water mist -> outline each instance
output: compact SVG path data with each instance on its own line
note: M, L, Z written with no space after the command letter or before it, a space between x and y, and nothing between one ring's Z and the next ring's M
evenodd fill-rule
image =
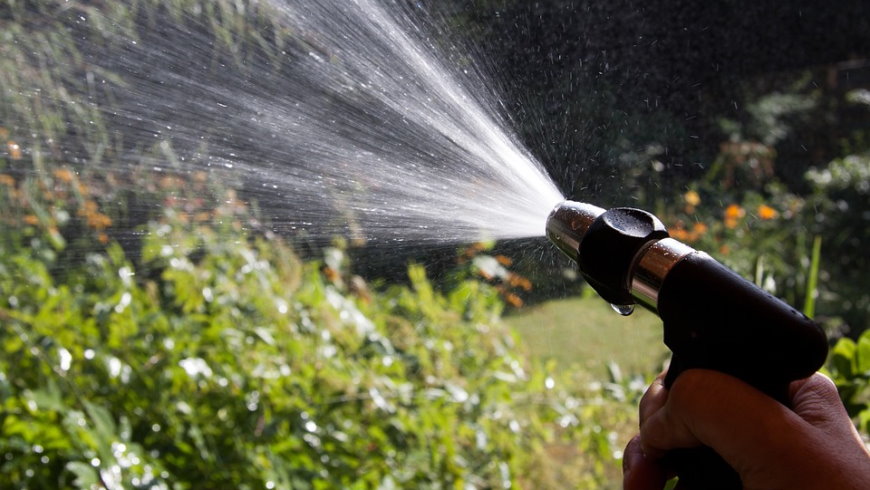
M245 52L241 68L208 66L207 61L218 43L195 28L197 20L191 17L189 31L176 26L140 30L135 36L118 33L111 41L116 51L90 53L91 63L122 76L126 87L109 115L111 124L125 126L137 144L155 145L159 150L152 160L127 163L164 169L167 159L184 171L219 169L246 183L246 195L269 210L269 219L278 232L304 231L318 238L342 234L361 242L391 241L444 243L543 235L545 218L553 205L563 199L538 162L522 147L497 109L500 101L467 57L461 64L443 62L437 43L415 24L415 8L394 2L329 0L305 2L271 0L266 6L276 36L285 35L282 51L273 57Z

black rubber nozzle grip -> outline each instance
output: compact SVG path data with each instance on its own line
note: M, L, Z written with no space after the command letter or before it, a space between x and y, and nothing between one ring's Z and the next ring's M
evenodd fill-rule
M705 254L698 252L689 255L673 266L662 285L658 300L658 310L663 321L665 342L674 354L665 381L665 386L669 388L682 371L693 368L712 369L735 376L788 406L788 386L792 381L810 376L822 366L826 358L828 345L824 332L817 324L787 304L759 288ZM665 462L675 470L685 488L728 490L742 488L739 476L721 457L709 448L691 448L669 453Z
M732 375L779 399L787 385L792 381L810 376L822 366L826 359L828 344L823 330L814 322L784 302L764 291L705 254L699 252L688 255L671 269L662 285L658 300L658 310L664 324L664 340L675 356L681 358L682 370L695 367L713 369Z
M589 284L608 302L618 305L630 305L635 303L630 291L630 274L631 268L640 252L650 243L668 237L666 228L658 218L643 210L632 208L613 208L600 215L590 226L582 242L577 260L581 271Z

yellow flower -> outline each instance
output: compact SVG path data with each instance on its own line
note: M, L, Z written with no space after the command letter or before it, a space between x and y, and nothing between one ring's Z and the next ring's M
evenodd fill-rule
M772 220L778 216L778 212L773 208L762 203L758 208L757 212L760 219L765 220Z
M683 195L684 199L687 205L694 207L700 204L701 200L699 195L695 190L690 190Z

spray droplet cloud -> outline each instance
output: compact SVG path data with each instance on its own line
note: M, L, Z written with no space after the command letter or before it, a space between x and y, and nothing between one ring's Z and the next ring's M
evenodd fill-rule
M362 242L391 241L462 242L543 235L547 214L562 197L539 163L520 144L498 112L496 96L466 57L463 66L447 62L416 21L413 7L374 0L269 1L275 31L290 33L279 57L280 63L262 54L250 53L239 68L198 66L194 60L207 59L215 41L195 31L171 33L160 30L142 32L138 39L120 39L128 51L125 56L104 59L96 52L92 61L124 75L131 92L112 115L115 121L140 130L139 138L170 141L155 160L170 156L182 166L204 166L229 172L245 183L245 193L267 210L277 231L307 230L315 238L343 234Z

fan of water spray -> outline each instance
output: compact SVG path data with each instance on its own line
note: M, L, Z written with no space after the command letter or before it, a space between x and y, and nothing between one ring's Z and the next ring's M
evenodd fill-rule
M414 7L385 0L270 0L273 30L289 33L277 59L249 53L243 56L242 68L207 66L208 53L214 49L215 39L196 30L172 25L140 30L137 39L121 39L123 56L92 53L92 63L124 76L129 89L109 118L143 141L164 141L164 153L153 164L169 155L178 165L226 168L245 182L247 194L270 210L270 219L278 230L305 230L318 237L342 234L368 241L388 240L465 241L542 235L547 214L562 196L533 157L517 141L495 109L497 101L472 64L446 64L414 19Z

